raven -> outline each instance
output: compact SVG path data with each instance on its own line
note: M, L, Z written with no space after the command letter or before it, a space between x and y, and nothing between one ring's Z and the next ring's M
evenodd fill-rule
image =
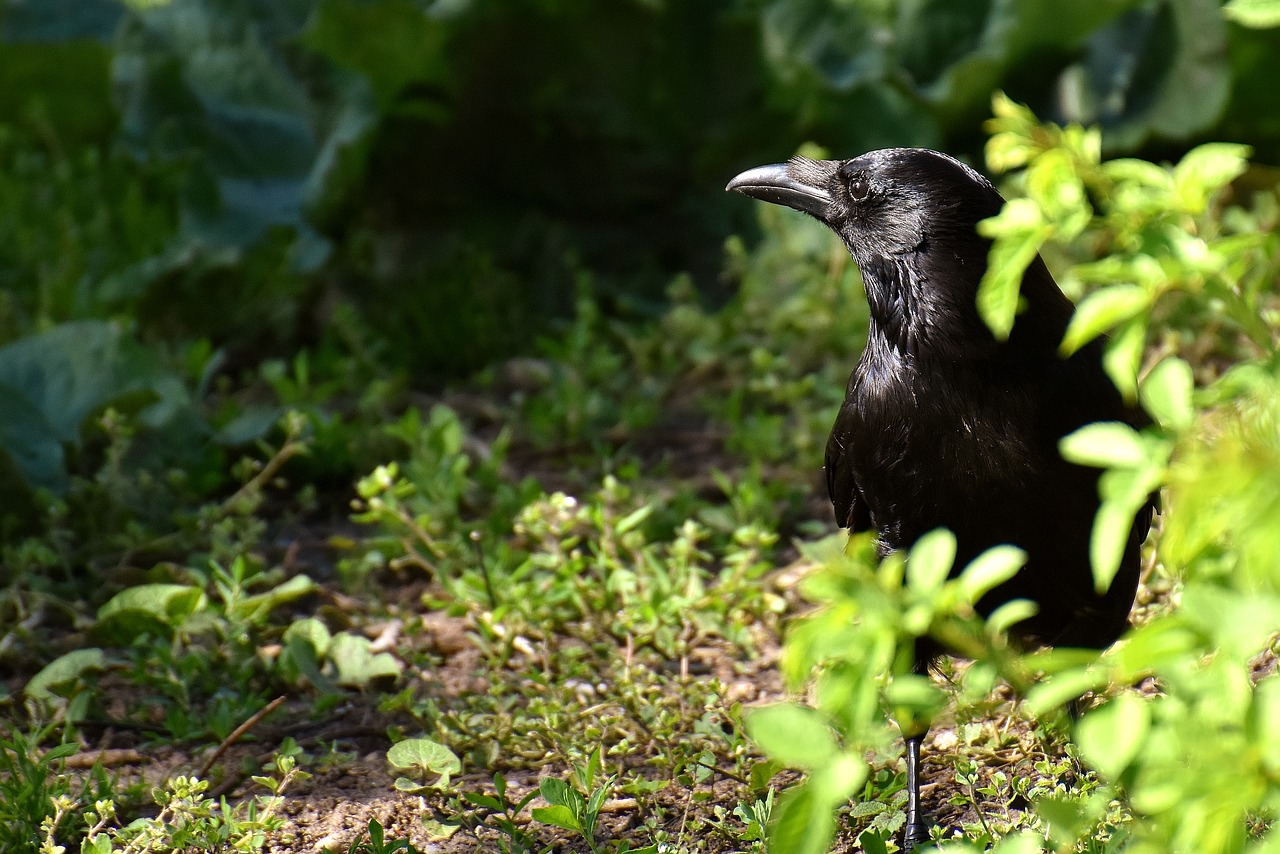
M1010 630L1021 646L1056 645L1105 648L1123 633L1139 579L1140 553L1155 507L1155 497L1136 515L1118 572L1105 593L1095 591L1088 543L1099 502L1098 470L1069 463L1059 453L1060 438L1097 420L1146 424L1140 411L1127 404L1103 370L1104 339L1097 339L1065 357L1058 350L1074 309L1037 256L1020 282L1022 308L1007 340L997 340L978 313L975 294L987 267L990 241L977 234L977 223L999 213L1005 201L985 177L951 156L925 149L898 148L874 151L846 161L795 159L742 172L725 187L757 199L798 209L821 220L841 238L861 272L870 315L867 343L850 379L825 452L826 480L838 525L856 531L875 531L881 556L909 547L929 530L945 526L956 535L956 570L993 545L1014 544L1027 552L1024 568L977 603L983 615L1012 599L1031 599L1038 611ZM908 850L929 836L919 811L919 747L925 733L906 729L908 802L904 847ZM942 650L927 640L917 646L917 669L923 671Z

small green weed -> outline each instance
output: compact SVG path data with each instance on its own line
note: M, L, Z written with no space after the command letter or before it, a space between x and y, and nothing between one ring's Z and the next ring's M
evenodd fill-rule
M78 784L62 772L62 760L79 751L79 745L65 743L44 751L39 745L52 734L51 727L28 735L8 728L0 739L0 828L4 829L5 850L18 854L37 851L38 840L43 837L45 824L57 814L56 803L84 804L114 797L114 790L105 773L99 767Z
M86 830L81 849L82 854L143 854L147 852L206 851L256 852L263 848L269 835L284 825L278 813L284 792L290 784L308 779L309 775L297 766L298 747L286 741L267 770L268 774L254 776L253 780L271 792L267 796L258 795L236 806L230 805L225 798L215 801L206 795L208 781L182 776L171 778L164 786L153 789L152 799L160 811L152 818L141 818L122 826L118 824L115 803L109 799L98 800L81 814ZM44 821L41 854L63 854L65 846L57 844L57 835L63 820L79 812L73 799L63 797L54 800L54 815Z
M410 842L405 839L386 839L384 835L384 827L375 819L371 819L368 824L366 837L353 840L348 849L348 854L393 854L398 851L402 851L406 854L420 854L419 850Z

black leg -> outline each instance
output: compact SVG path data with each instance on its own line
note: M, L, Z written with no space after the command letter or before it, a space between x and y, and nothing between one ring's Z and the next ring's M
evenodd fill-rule
M1068 713L1073 724L1079 722L1081 715L1081 702L1082 698L1076 697L1068 701L1067 708Z
M920 749L925 733L921 733L905 737L906 753L906 782L908 797L906 809L906 823L904 829L903 852L911 852L917 844L928 841L930 835L928 825L921 814L920 805Z

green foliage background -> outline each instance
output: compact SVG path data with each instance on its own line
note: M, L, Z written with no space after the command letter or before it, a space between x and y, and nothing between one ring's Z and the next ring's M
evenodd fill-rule
M1280 54L1274 30L1237 24L1209 0L1044 3L824 2L809 0L596 3L553 0L297 0L285 3L224 0L51 2L5 6L0 22L0 250L0 343L73 321L108 321L148 347L156 371L195 394L149 411L148 426L179 417L200 439L244 439L201 407L203 382L305 350L423 385L439 383L529 349L552 321L574 310L578 281L590 276L590 296L612 315L645 319L661 309L670 277L687 272L705 301L720 305L735 289L723 272L723 237L755 230L751 211L719 190L740 167L787 157L805 140L845 155L888 145L929 145L976 156L991 93L1000 87L1048 120L1099 125L1108 151L1175 152L1193 140L1222 136L1251 145L1263 163L1280 158L1280 126L1266 107ZM67 467L48 439L73 440L56 414L19 388L10 398L27 413L5 420L3 448L22 476L8 485L65 488ZM49 400L46 405L88 412L123 398L107 377L96 377L94 401Z

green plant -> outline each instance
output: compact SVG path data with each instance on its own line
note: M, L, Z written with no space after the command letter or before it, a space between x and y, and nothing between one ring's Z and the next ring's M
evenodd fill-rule
M123 826L118 825L115 803L109 799L97 799L91 808L84 809L80 816L87 830L81 848L82 854L139 854L143 852L192 851L256 852L263 848L270 834L283 826L279 811L283 793L290 784L308 779L309 775L297 767L298 747L290 742L282 746L267 769L268 774L253 776L254 781L271 792L268 796L257 795L234 807L224 798L216 802L204 794L208 786L207 781L183 776L174 777L152 791L152 798L160 810L153 818L141 818ZM67 849L57 841L63 820L78 812L77 805L70 797L60 797L53 800L54 812L42 825L42 854L62 854Z
M459 814L451 817L451 821L474 832L477 827L484 826L501 833L499 847L503 852L531 851L537 850L537 840L516 821L517 817L539 794L539 789L532 790L516 801L509 799L506 779L500 772L493 777L494 794L472 791L463 792L461 796L467 805Z
M228 569L214 565L208 574L188 569L182 582L139 584L121 591L100 607L94 629L96 639L127 651L122 655L100 647L79 649L55 659L27 682L25 696L73 724L83 719L96 692L85 676L106 669L120 669L127 661L129 677L144 695L136 699L137 709L166 708L164 724L173 736L182 739L212 734L222 738L266 701L263 670L254 641L272 611L313 591L315 583L301 575L284 580L279 572L268 572L248 559L238 558ZM228 678L239 690L228 691Z
M419 850L410 842L405 839L385 839L383 826L375 819L371 819L368 824L366 838L353 840L348 850L348 854L392 854L397 851L403 851L407 854L420 854Z
M35 731L28 735L6 726L0 736L0 827L4 828L4 839L7 848L17 854L36 851L46 823L58 814L56 805L60 803L89 803L114 796L114 790L100 767L78 784L63 772L63 761L80 750L75 743L64 743L47 750L41 749L40 744L51 734L51 728Z
M594 853L599 851L595 839L598 819L601 807L611 791L617 777L611 776L599 781L601 773L601 751L597 749L590 753L585 762L575 765L573 775L576 786L554 777L545 777L540 781L539 792L549 806L533 808L532 814L534 818L545 823L581 834L588 847Z

